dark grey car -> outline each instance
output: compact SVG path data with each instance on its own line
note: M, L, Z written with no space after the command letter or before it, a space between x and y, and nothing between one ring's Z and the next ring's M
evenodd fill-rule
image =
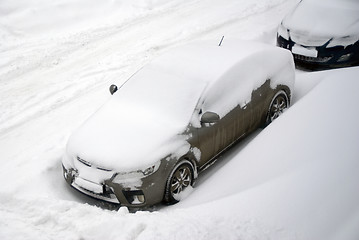
M208 42L192 43L169 51L141 69L119 88L113 86L109 89L113 95L110 100L73 133L68 142L66 152L63 158L63 170L66 181L77 190L93 197L130 207L146 207L161 202L174 203L181 200L186 189L193 184L199 173L223 151L237 141L243 138L258 127L267 125L280 115L290 105L294 76L294 65L291 53L284 49L259 43L252 43L240 41L225 41L221 46Z

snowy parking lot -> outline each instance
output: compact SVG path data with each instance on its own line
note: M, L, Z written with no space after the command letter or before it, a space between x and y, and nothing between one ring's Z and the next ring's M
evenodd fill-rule
M112 83L120 85L145 64L168 49L191 41L204 39L218 43L223 35L228 39L243 39L275 44L277 27L284 15L300 1L296 0L185 0L124 0L120 1L70 0L2 0L0 6L0 239L307 239L359 239L359 147L359 95L355 92L359 87L359 67L313 72L297 71L292 107L265 129L259 129L227 152L212 166L201 175L189 196L178 204L171 206L155 206L154 210L130 213L126 207L119 208L84 196L68 186L62 175L61 160L69 134L111 97L108 88Z

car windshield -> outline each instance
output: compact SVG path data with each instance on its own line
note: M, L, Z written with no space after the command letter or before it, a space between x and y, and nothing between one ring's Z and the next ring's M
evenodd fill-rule
M126 83L122 86L116 95L117 100L130 106L132 108L127 110L128 114L133 111L140 112L151 119L155 119L158 121L172 121L187 125L191 117L202 92L206 85L205 82L199 81L163 71L157 67L156 68L151 65L140 70Z

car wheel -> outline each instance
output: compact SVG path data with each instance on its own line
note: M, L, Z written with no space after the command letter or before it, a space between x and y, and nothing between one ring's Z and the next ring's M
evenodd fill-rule
M273 98L270 105L268 112L266 123L267 126L269 124L277 118L289 107L289 103L287 94L283 91L279 91Z
M172 171L168 178L166 185L165 195L164 197L164 201L169 204L173 204L179 202L181 199L183 191L190 186L192 186L193 182L193 175L194 171L193 170L193 166L190 161L186 160L182 160L184 161L179 162Z

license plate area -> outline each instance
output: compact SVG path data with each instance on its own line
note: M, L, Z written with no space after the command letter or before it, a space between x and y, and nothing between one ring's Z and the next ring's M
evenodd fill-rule
M95 183L89 181L81 178L80 177L76 177L78 178L75 178L74 183L75 184L83 189L99 194L103 194L103 185L102 185Z
M299 45L294 45L292 48L292 53L304 56L311 57L315 57L315 59L318 55L318 51L314 48L306 48Z

